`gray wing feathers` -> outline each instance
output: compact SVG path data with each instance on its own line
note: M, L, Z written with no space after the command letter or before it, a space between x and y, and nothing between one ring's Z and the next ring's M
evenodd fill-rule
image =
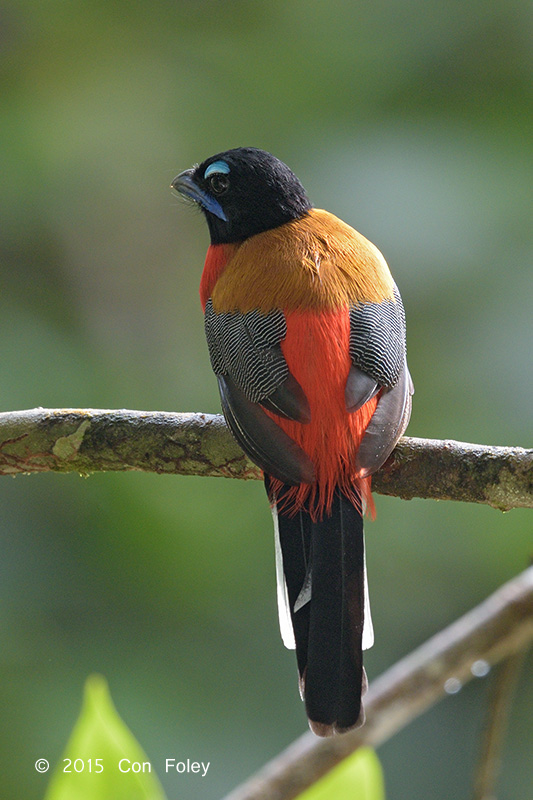
M302 388L290 372L283 382L269 397L261 401L261 405L265 408L279 415L302 423L306 423L310 422L311 417L309 404L306 396Z
M216 375L229 376L251 403L260 403L269 410L282 416L305 423L311 418L307 399L300 385L290 373L279 343L286 337L286 322L282 310L275 310L265 314L255 309L244 314L239 312L215 312L209 299L205 311L205 329L212 367Z
M400 378L394 387L384 389L380 397L375 411L365 432L356 457L356 464L362 477L366 477L376 471L386 460L406 428L411 414L411 397L414 391L413 386L406 361L400 374Z
M236 312L215 313L210 299L205 308L205 329L212 367L215 374L230 375L251 402L257 403L271 395L287 378L289 371L279 345L286 335L285 317L281 311L275 311L262 315L257 309L244 314Z
M226 421L237 441L255 464L268 474L289 485L296 485L302 483L312 483L315 478L313 463L306 454L265 412L259 404L252 403L229 376L217 375L222 407Z
M350 355L354 365L383 387L393 387L399 379L405 356L405 318L403 306L398 290L394 286L394 299L385 300L380 303L359 303L350 307Z
M349 412L354 412L360 408L367 402L380 390L380 386L374 379L356 367L352 366L349 373L345 389L345 401L346 407Z
M381 390L376 410L366 430L357 454L356 463L362 477L372 474L384 463L407 426L411 411L411 397L414 391L406 360L405 331L405 315L399 291L394 286L394 298L380 303L361 303L350 307L350 354L353 364L348 377L345 392L346 406L349 411L355 411Z

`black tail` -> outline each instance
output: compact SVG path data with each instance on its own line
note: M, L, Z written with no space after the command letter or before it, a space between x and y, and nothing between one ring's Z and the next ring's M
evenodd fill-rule
M301 689L311 729L318 735L325 736L363 724L364 716L361 699L367 686L362 659L362 641L364 618L364 548L362 515L340 490L336 490L330 515L315 523L305 508L292 516L283 511L283 495L286 489L277 495L279 534L290 616L293 627Z

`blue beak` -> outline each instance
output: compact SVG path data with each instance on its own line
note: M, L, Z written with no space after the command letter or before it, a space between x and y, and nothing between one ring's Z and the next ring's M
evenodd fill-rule
M182 195L193 200L200 205L207 211L224 221L228 221L226 215L217 200L197 186L192 177L194 173L194 169L188 169L179 174L171 183L171 188L175 190Z

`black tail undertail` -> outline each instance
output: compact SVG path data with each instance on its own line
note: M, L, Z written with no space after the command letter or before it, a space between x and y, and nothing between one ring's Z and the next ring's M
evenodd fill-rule
M362 658L362 639L364 619L364 547L362 515L338 488L335 493L331 514L315 522L305 509L290 517L283 509L283 490L277 497L279 534L292 623L294 632L300 683L311 728L318 735L325 736L344 731L363 723L364 719L361 697L367 687Z

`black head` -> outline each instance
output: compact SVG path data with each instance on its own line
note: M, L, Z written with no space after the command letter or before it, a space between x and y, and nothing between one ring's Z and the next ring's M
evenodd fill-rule
M236 148L211 157L192 169L186 170L176 177L171 185L175 190L198 203L207 218L212 244L237 242L302 216L311 208L311 204L300 181L285 164L267 152L254 148Z

